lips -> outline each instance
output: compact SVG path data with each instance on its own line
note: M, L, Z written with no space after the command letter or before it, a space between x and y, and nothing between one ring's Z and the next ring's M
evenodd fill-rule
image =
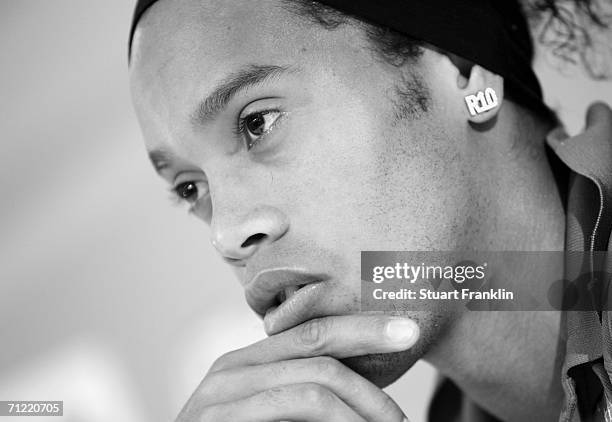
M271 335L292 327L311 318L316 305L322 298L322 288L329 277L323 274L317 274L298 268L283 267L263 270L257 273L247 285L245 294L247 302L254 311L264 317L264 325L267 333Z
M298 290L305 286L304 284L299 284L301 285L287 287L277 294L276 298L279 304L285 301L295 294Z
M290 297L277 306L270 307L264 316L264 327L267 334L272 335L288 329L308 320L319 316L319 310L317 305L322 301L324 293L323 282L320 281L309 284L298 290Z

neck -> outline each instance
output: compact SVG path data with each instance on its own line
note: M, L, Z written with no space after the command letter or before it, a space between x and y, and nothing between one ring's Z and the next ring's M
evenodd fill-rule
M511 421L557 421L563 397L560 377L563 353L563 349L559 343L560 313L539 311L529 312L508 312L472 312L459 319L447 337L428 354L426 360L439 369L441 373L453 380L469 397L481 407L502 420Z
M464 311L455 321L447 333L430 351L425 358L453 381L478 405L502 420L519 421L552 421L557 419L563 396L560 375L564 351L559 339L561 313L540 311L528 312L476 312ZM565 217L560 196L542 142L549 128L527 120L512 108L496 124L488 135L488 141L507 145L506 151L502 146L487 158L487 169L495 168L495 180L487 192L490 220L481 222L488 237L480 240L489 250L544 251L562 251L564 247ZM563 269L548 269L546 274L517 274L515 269L502 269L496 275L502 279L528 282L539 279L561 279ZM513 139L508 139L507 133L512 133Z

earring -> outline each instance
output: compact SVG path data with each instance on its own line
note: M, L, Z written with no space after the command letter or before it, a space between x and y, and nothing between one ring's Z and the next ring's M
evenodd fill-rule
M476 94L469 95L465 97L466 103L471 116L476 116L477 114L481 114L494 108L498 106L498 100L497 96L495 92L492 88L486 88L484 92L480 91Z

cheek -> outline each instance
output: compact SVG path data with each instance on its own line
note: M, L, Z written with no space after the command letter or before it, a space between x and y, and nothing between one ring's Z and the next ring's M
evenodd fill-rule
M306 107L295 114L288 138L291 144L290 163L279 180L292 181L286 185L287 208L293 224L303 228L305 233L330 247L341 250L350 249L352 253L361 250L402 250L459 249L467 242L465 228L472 204L469 177L463 164L461 134L453 134L446 128L453 124L434 120L439 113L428 113L414 120L396 121L394 104L380 91L364 95L341 91L332 96L316 93L317 104Z
M460 241L462 220L468 205L468 177L461 163L461 152L442 126L435 126L425 117L397 130L390 130L383 140L377 144L374 152L369 180L371 193L368 197L368 207L371 211L367 217L372 225L385 241L383 246L387 248L411 250L454 249Z
M438 128L434 137L423 123L415 122L411 130L388 130L377 133L370 133L349 146L336 145L326 150L326 156L338 157L332 164L317 170L318 178L321 188L313 199L325 211L324 215L312 215L330 236L349 241L355 249L388 250L407 250L456 249L465 244L466 217L471 214L471 197L469 177L461 163L461 153L446 134Z

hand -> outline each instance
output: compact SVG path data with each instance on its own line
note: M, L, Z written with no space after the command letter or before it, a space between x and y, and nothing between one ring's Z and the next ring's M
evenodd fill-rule
M407 421L399 406L384 392L372 383L343 365L337 359L376 353L398 352L410 348L419 337L418 325L409 319L380 315L349 315L314 319L241 349L227 353L217 360L181 412L176 422L268 422L284 420L315 422L342 422L346 421L397 422Z

